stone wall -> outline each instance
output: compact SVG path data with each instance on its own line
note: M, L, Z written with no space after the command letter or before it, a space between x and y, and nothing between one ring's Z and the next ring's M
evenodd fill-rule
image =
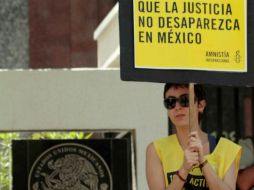
M1 56L0 63L0 68L6 69L27 68L29 64L28 41L29 32L28 21L28 0L2 0L0 3L0 58Z

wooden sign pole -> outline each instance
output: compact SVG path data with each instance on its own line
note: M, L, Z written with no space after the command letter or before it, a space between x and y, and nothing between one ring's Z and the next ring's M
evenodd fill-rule
M194 87L194 83L189 83L189 128L190 132L195 131L199 130L198 129L198 124L195 122L199 121L195 118L199 116L195 113L195 108L194 106L195 102L194 97L195 99Z

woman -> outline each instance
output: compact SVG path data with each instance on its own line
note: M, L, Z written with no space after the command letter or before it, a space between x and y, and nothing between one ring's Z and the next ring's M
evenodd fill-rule
M217 144L214 138L201 130L200 125L201 117L206 105L204 89L199 85L194 86L195 96L194 113L196 114L195 121L195 125L196 131L190 132L189 121L189 92L188 85L178 84L166 84L164 90L164 104L168 111L168 116L176 128L176 133L165 138L159 139L148 145L146 159L146 172L148 184L150 190L180 190L184 189L189 190L203 190L207 189L212 190L235 190L236 181L240 157L241 149L238 145L222 137Z

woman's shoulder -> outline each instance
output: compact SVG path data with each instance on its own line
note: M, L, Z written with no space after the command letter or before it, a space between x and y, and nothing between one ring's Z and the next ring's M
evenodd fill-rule
M230 140L226 138L222 137L220 137L218 143L218 145L224 147L225 148L226 147L230 147L237 148L237 149L241 148L241 146Z
M215 154L217 154L221 155L223 153L226 155L236 155L240 153L241 151L241 146L226 138L222 137L220 138L219 139L219 140L215 149Z
M213 165L216 165L222 169L218 171L221 178L223 178L228 170L232 164L233 163L235 163L235 170L236 176L239 167L239 163L241 155L241 146L226 138L222 137L220 137L217 145L215 149L210 158L212 160L209 160L215 164Z
M175 134L171 135L166 137L160 138L154 141L153 140L153 144L156 150L158 151L158 150L166 148L169 149L170 149L172 145L174 148L177 144L178 143L177 138Z
M161 160L164 154L171 150L173 150L177 142L177 140L176 135L171 135L166 137L160 138L155 140L147 146L147 155L149 156L154 155L156 154L160 159Z
M173 141L177 140L176 136L177 135L174 134L170 135L166 137L160 138L153 141L153 143L164 143L162 144L166 143L175 142Z

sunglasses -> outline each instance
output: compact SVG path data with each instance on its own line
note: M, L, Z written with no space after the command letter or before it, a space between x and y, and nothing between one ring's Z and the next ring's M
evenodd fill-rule
M188 107L189 105L189 96L188 94L185 94L181 95L177 98L173 96L170 96L164 99L164 105L167 109L171 110L169 109L174 109L176 105L176 102L179 102L180 106L184 107Z

